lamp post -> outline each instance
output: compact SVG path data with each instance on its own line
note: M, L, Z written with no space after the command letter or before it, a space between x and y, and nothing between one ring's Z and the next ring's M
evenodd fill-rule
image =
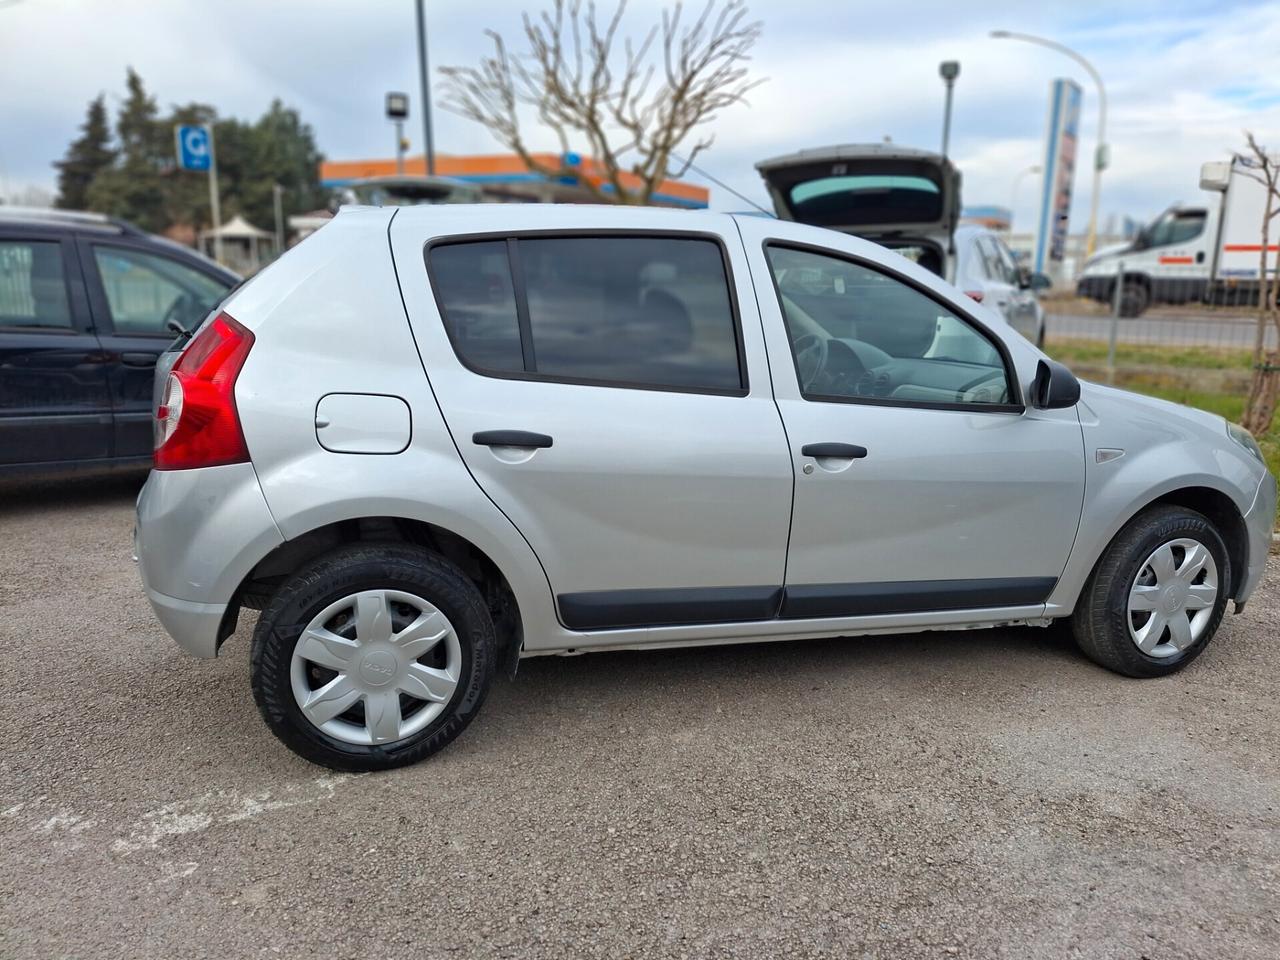
M954 83L960 72L960 65L958 61L942 61L939 66L939 75L943 79L946 89L941 153L944 159L948 156L952 109Z
M1032 35L996 29L990 33L991 38L1019 40L1052 49L1074 60L1090 75L1098 90L1099 113L1090 214L1086 243L1086 257L1093 255L1096 243L1097 224L1102 171L1108 166L1108 150L1106 142L1106 119L1107 105L1105 88L1100 74L1088 60L1072 49L1054 41Z
M1033 164L1023 169L1017 173L1013 179L1012 184L1010 203L1010 208L1009 231L1012 236L1014 218L1016 214L1016 205L1019 187L1022 180L1026 175L1039 174L1042 172L1042 166L1038 164Z

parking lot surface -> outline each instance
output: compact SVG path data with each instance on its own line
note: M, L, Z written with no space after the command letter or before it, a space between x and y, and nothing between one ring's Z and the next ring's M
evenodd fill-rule
M476 723L445 753L413 768L369 776L334 775L294 757L267 732L249 695L249 613L215 662L184 656L153 620L129 558L135 480L0 490L0 725L7 734L0 764L0 957L642 957L691 956L1273 958L1280 954L1280 565L1273 565L1258 595L1191 668L1165 681L1127 681L1084 661L1061 631L1016 629L528 660L515 681L499 681Z

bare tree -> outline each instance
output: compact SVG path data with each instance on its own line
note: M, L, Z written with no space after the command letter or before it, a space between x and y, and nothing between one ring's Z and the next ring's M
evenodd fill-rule
M647 204L663 179L684 175L696 156L712 144L711 135L699 136L677 161L672 152L725 108L743 101L748 91L763 81L749 78L749 51L760 35L761 23L748 20L745 0L709 0L699 17L686 24L679 1L638 43L626 38L618 51L618 35L627 0L621 0L612 16L602 24L593 2L554 0L553 8L534 18L522 16L528 53L514 55L498 32L487 31L495 51L474 67L444 67L444 106L484 125L532 170L551 178L571 177L601 202ZM553 131L561 148L556 163L547 163L530 149L518 115L523 108L532 108L539 122ZM599 171L586 171L569 161L578 149L598 162ZM583 174L597 172L602 182Z
M1244 174L1267 188L1265 206L1261 227L1257 329L1254 350L1254 373L1241 422L1252 434L1261 435L1269 431L1280 397L1280 350L1266 350L1267 329L1274 327L1280 343L1280 313L1277 309L1277 279L1273 268L1268 267L1271 221L1280 215L1280 159L1258 143L1254 135L1246 131L1248 154L1239 158L1247 165Z

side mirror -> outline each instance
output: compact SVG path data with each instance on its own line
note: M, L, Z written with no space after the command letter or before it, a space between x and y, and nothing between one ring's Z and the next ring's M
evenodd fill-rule
M1068 368L1056 361L1041 359L1031 387L1030 401L1032 406L1038 409L1061 409L1073 407L1079 401L1081 393L1080 382Z
M1051 288L1053 284L1052 279L1048 274L1037 272L1030 275L1029 284L1030 289L1038 291Z

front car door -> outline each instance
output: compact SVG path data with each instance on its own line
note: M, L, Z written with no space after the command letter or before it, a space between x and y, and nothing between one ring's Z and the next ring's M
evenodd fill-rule
M499 234L429 242L420 226L392 225L393 248L413 327L448 426L475 480L517 527L539 557L555 595L561 623L576 631L771 619L780 607L793 481L785 435L773 398L751 283L736 235L617 230L618 217L606 218L613 229Z
M178 335L170 323L192 331L224 297L235 281L233 277L197 260L160 252L156 247L122 238L84 238L79 241L80 259L86 278L96 329L109 361L108 386L114 411L115 457L122 459L148 459L153 449L151 430L154 377L157 360Z
M1083 438L1076 410L1041 411L1023 407L1020 379L1012 367L1008 346L981 326L919 269L888 269L885 256L869 245L834 240L835 249L789 241L782 224L739 219L757 287L776 391L797 472L783 617L794 619L928 614L951 621L962 611L1000 610L1002 616L1037 617L1063 569L1078 526L1084 490Z
M0 469L43 464L61 467L106 460L112 453L111 415L103 351L92 329L73 244L62 231L0 224Z

